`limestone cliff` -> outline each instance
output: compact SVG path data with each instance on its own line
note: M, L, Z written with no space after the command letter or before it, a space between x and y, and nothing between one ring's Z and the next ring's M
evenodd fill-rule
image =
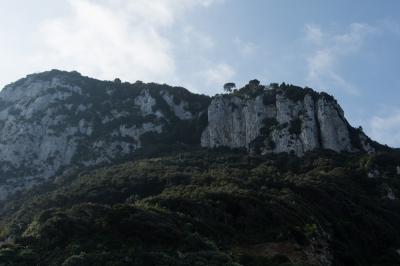
M108 81L102 81L82 76L77 72L51 71L30 75L5 87L0 93L0 198L17 189L31 186L51 177L55 177L74 167L83 167L111 162L116 159L134 156L137 149L144 147L148 148L169 145L201 145L205 147L227 146L233 148L247 148L250 154L258 154L288 152L301 156L307 151L318 148L329 149L337 151L359 151L373 152L376 146L361 130L351 127L346 120L342 109L330 95L292 86L248 86L230 94L216 95L212 101L210 97L191 93L184 88L138 81L134 84Z
M189 121L198 117L199 113L207 108L210 102L207 96L194 95L182 88L175 88L165 85L137 82L133 84L97 80L82 76L76 72L65 72L55 70L29 76L5 87L0 93L0 199L10 192L16 189L30 186L78 165L87 166L111 161L115 158L131 154L138 148L142 147L142 137L146 134L170 134L177 121Z
M304 89L294 86L280 87L262 86L252 89L251 93L241 93L237 91L231 94L217 95L213 100L208 110L208 125L201 136L201 143L203 147L228 146L232 148L243 147L254 153L278 153L282 152L293 153L301 157L306 151L317 148L330 149L338 152L343 151L353 152L358 151L372 152L376 150L371 146L372 142L361 130L351 127L345 118L343 110L331 96L325 93L317 93L310 89Z

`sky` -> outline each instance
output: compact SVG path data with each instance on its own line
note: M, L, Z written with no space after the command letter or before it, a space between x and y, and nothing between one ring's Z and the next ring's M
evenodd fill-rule
M0 88L29 74L56 69L69 71L76 70L83 75L104 80L113 80L118 77L123 81L134 82L138 80L185 87L193 92L212 96L223 92L223 84L233 81L239 89L253 79L257 79L264 85L282 82L329 93L337 99L351 125L355 127L362 126L364 132L374 140L392 147L400 147L400 0L337 0L333 1L313 0L300 1L296 0L77 0L0 0Z

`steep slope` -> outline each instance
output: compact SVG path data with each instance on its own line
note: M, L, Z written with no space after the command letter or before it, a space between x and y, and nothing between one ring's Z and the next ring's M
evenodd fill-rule
M157 143L156 135L163 133L163 139L170 141L178 140L190 144L198 142L202 128L198 128L198 120L200 112L206 109L210 101L208 96L192 94L185 89L151 83L145 84L139 81L134 84L116 82L101 81L82 76L76 72L52 71L31 75L7 86L0 92L0 198L19 187L30 186L78 165L87 166L111 161L116 158L131 154L137 149L143 146L143 140L153 143ZM180 134L176 134L175 130L181 130Z
M12 244L0 246L0 265L140 265L145 266L168 265L214 265L239 266L233 260L243 266L286 265L400 265L400 214L400 202L396 199L400 192L399 173L395 170L400 164L400 156L386 153L363 154L351 153L339 153L329 150L316 150L307 152L303 157L285 154L270 154L259 156L247 156L245 152L220 148L212 150L200 149L165 157L139 160L83 172L73 171L55 180L49 180L41 185L14 194L0 202L0 240ZM378 171L378 175L371 179L367 173Z
M217 95L213 100L208 110L209 124L202 134L201 143L203 147L228 146L232 148L246 147L252 152L261 154L287 152L301 156L307 151L319 148L333 150L337 152L345 151L352 152L359 151L371 153L381 148L366 136L361 129L356 129L350 126L344 116L344 112L333 97L325 93L318 93L308 88L303 89L299 87L273 84L266 86L251 87L250 84L240 90L231 94Z

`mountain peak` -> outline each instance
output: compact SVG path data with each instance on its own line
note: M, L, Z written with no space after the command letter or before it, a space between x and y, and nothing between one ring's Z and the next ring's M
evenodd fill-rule
M353 128L344 117L344 112L332 95L323 92L318 93L309 88L303 88L282 83L282 85L272 84L268 86L259 85L254 87L250 83L240 90L234 90L232 94L217 95L212 102L208 110L209 123L202 136L201 142L203 147L228 146L232 148L245 147L252 153L261 154L287 152L301 156L307 151L319 148L333 150L337 152L345 151L352 152L374 152L381 147L367 137L362 130Z

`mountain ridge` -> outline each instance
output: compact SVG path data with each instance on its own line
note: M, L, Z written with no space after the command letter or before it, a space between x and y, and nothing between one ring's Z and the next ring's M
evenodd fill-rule
M247 266L400 265L400 203L400 155L396 150L372 141L358 128L352 127L344 117L344 112L333 97L325 93L282 83L265 86L253 81L241 89L211 97L193 94L181 87L141 82L101 81L82 76L78 73L54 70L27 77L7 86L0 96L0 188L3 197L0 201L0 265L105 265L175 266L204 265ZM341 131L337 135L326 131Z
M191 105L184 99L192 96L187 90L153 83L145 84L139 81L133 84L128 83L104 82L82 76L76 72L65 72L54 70L40 74L31 75L5 87L0 93L0 112L1 128L0 143L1 173L3 185L14 178L25 179L20 182L23 186L30 186L38 181L38 178L46 179L58 173L62 173L66 167L76 164L87 166L109 161L116 157L129 154L142 145L143 134L148 132L175 131L187 126L202 104L208 104L209 96L198 96L199 101L191 101ZM183 98L173 101L171 91ZM7 176L11 177L4 180Z
M53 70L46 72L30 75L6 86L0 93L0 190L0 198L19 188L28 187L63 173L77 166L87 166L110 162L121 157L131 156L137 149L156 145L180 143L186 145L199 145L210 148L221 146L247 149L250 154L258 154L287 152L302 156L306 151L318 148L355 152L359 151L368 152L384 149L384 147L370 140L361 130L351 127L344 117L344 113L333 97L325 93L317 93L311 89L282 84L272 84L268 86L250 84L229 94L218 94L212 97L194 94L181 87L173 87L163 84L136 82L132 84L118 80L112 81L101 81L83 76L75 71L69 72ZM340 134L332 135L336 130Z

